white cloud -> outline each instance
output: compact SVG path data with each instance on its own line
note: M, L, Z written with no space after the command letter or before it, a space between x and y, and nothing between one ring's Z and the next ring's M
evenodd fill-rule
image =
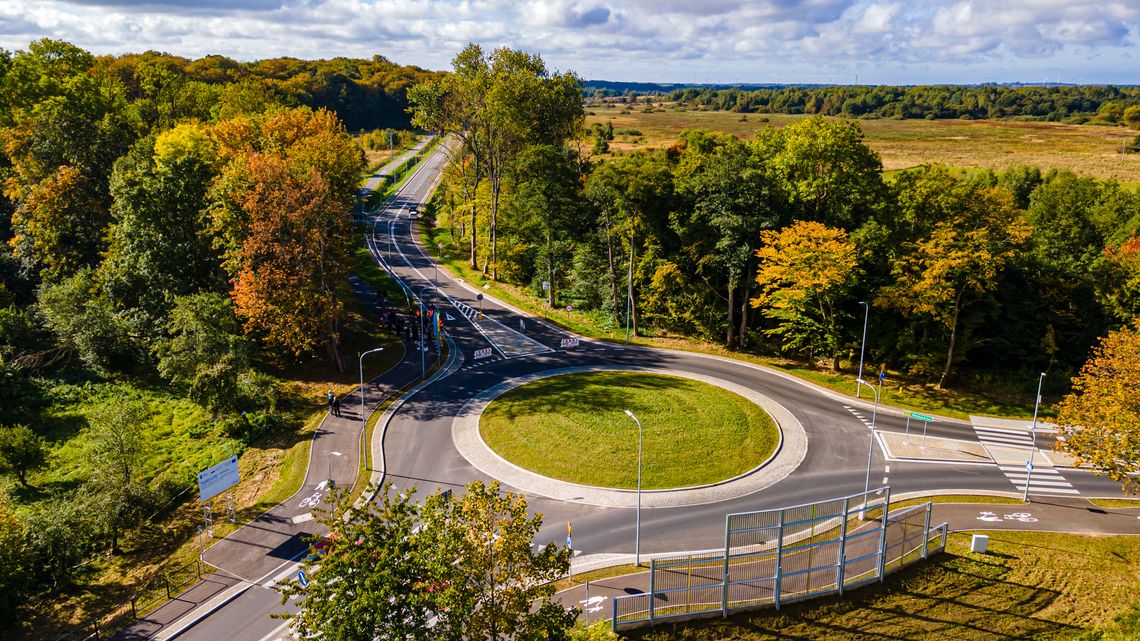
M0 47L23 49L31 39L46 37L66 39L100 54L153 49L194 57L216 52L244 60L283 55L302 57L367 56L379 53L401 63L446 69L454 52L468 42L523 47L543 54L551 68L572 69L589 78L674 81L828 82L848 80L848 69L870 69L873 82L981 82L995 80L1038 80L1043 68L1090 82L1138 82L1129 55L1140 39L1140 2L1129 0L595 0L244 0L231 10L231 0L54 0L34 3L17 0L0 0Z

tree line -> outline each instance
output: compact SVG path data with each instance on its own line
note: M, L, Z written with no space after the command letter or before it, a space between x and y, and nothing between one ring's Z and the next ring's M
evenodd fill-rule
M907 86L872 85L803 87L796 86L749 89L731 88L685 88L665 93L668 100L691 106L748 113L813 114L861 118L928 119L997 119L1002 118L1076 123L1121 124L1140 129L1140 87L1130 86L1123 87L1083 85L1047 86L953 85Z
M82 563L96 553L118 554L123 533L166 506L191 484L192 477L173 479L166 485L141 473L148 454L142 428L152 411L128 393L107 399L72 432L54 411L56 390L73 384L174 390L216 417L218 435L243 446L282 425L280 381L268 373L315 354L340 371L345 367L339 349L354 239L349 212L365 166L363 151L348 133L339 113L359 124L404 122L403 86L429 75L382 60L305 62L288 59L241 64L216 56L190 61L159 53L100 58L62 41L40 40L13 54L0 52L0 402L0 471L11 473L16 485L0 501L0 538L17 542L0 556L0 603L17 603L35 591L65 586ZM50 488L31 488L31 473L55 462L49 450L80 430L89 446L79 474Z

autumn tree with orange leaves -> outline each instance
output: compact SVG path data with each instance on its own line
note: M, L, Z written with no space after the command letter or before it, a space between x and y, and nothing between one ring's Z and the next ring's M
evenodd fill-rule
M1136 493L1140 488L1140 480L1135 475L1140 469L1140 319L1132 325L1107 335L1073 381L1073 392L1064 398L1058 406L1058 421L1064 440L1057 441L1059 449L1077 458L1079 465L1089 464L1100 473L1120 483L1126 491Z

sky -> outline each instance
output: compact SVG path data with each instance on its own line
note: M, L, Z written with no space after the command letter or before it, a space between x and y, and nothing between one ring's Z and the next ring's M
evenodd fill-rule
M1140 0L410 0L0 0L0 46L13 52L42 37L65 40L100 55L155 50L193 58L215 53L244 61L283 56L307 59L383 55L396 63L448 70L452 56L471 41L489 48L507 46L541 54L550 69L576 72L585 79L688 83L770 83L903 84L1025 82L1140 84Z

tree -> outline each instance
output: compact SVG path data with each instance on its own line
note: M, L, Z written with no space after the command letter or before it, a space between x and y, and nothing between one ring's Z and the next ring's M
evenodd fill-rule
M953 363L963 308L980 300L976 297L997 287L997 277L1005 265L1028 240L1030 228L1014 205L1008 192L984 188L957 180L942 171L932 177L944 185L932 207L934 221L928 236L903 244L902 253L891 266L894 282L881 288L874 301L877 306L895 308L908 317L932 318L949 332L946 361L937 385L944 386Z
M108 541L111 554L120 553L119 543L122 532L140 522L153 498L149 489L138 476L138 469L142 463L145 444L141 427L148 417L148 410L140 401L119 397L110 400L95 411L90 420L90 448L91 476L87 485L88 508L96 517L95 526Z
M729 347L743 347L744 336L748 323L747 311L759 237L757 231L777 225L777 216L771 207L773 188L761 165L755 161L749 148L741 143L731 140L703 154L695 145L689 145L678 171L678 190L689 194L695 201L693 216L699 221L708 223L716 234L712 251L702 250L702 263L710 263L723 271L727 306L725 344ZM741 301L738 324L734 320L737 310L737 301Z
M442 639L453 641L480 639L565 639L578 614L552 602L553 582L568 571L569 551L551 543L535 552L532 543L543 517L528 515L523 498L500 492L499 483L472 482L456 500L436 492L419 505L412 501L414 490L393 494L390 484L382 487L375 500L358 508L350 507L346 493L335 496L330 510L319 518L331 531L322 544L321 557L309 566L309 587L290 582L282 598L300 597L300 611L291 617L295 627L304 637L316 634L331 641L371 641L375 639Z
M0 471L9 471L15 474L19 483L25 487L29 487L26 478L27 473L43 465L46 460L47 452L42 438L25 425L16 425L11 427L0 427Z
M813 355L817 352L829 355L832 360L832 369L837 371L842 339L837 302L850 286L857 268L856 252L845 231L809 221L798 221L780 231L764 231L760 233L762 247L756 253L759 263L755 281L759 289L757 297L751 300L752 306L763 310L765 316L776 321L778 325L765 333L782 338L784 348Z
M431 549L425 546L425 535L417 530L422 510L412 499L412 492L393 493L389 483L377 493L377 500L368 502L360 509L351 508L345 493L335 494L330 510L319 513L318 520L332 532L322 544L321 556L305 566L310 578L307 588L292 582L282 593L282 602L298 596L299 611L292 616L293 628L304 638L318 636L329 641L424 640L435 638L435 633L427 626L433 612L436 591L441 585L440 566ZM438 495L428 499L428 509L439 506L442 499Z
M233 291L238 315L245 319L246 330L263 334L268 345L287 349L297 356L323 345L337 371L343 371L344 365L339 353L339 323L346 295L351 233L344 206L330 195L328 184L317 171L295 172L282 160L275 157L256 155L249 158L246 167L249 185L240 198L239 204L249 223L247 236L242 244L239 269Z
M214 145L205 128L197 124L185 124L164 132L155 138L145 138L117 162L111 180L111 192L115 199L112 211L111 244L100 271L109 298L130 317L134 333L154 339L177 297L203 290L221 291L225 282L208 233L207 196L216 171Z
M863 142L864 135L858 124L816 116L799 120L784 128L762 130L753 143L756 153L763 159L787 200L793 219L804 219L850 230L857 226L883 202L882 164L880 157Z
M548 145L535 145L524 150L518 158L517 171L519 184L514 195L514 204L522 219L520 226L524 228L523 237L531 241L532 246L538 248L539 260L545 264L545 281L549 283L547 302L552 308L556 306L559 276L565 277L569 273L570 243L575 230L582 229L581 211L575 191L577 175L573 162L561 148Z
M501 493L498 480L487 485L477 481L469 484L461 498L448 502L440 501L424 517L426 540L446 569L438 595L436 637L447 641L517 639L562 639L577 617L577 611L569 611L549 599L554 593L553 582L567 573L569 566L569 550L550 543L536 551L531 544L542 523L542 514L529 516L525 499L519 496Z
M94 265L102 248L101 232L106 222L105 206L93 192L93 183L78 168L62 165L55 174L29 188L12 216L14 235L10 241L15 255L28 270L51 282L57 282L85 266ZM14 199L20 198L20 194L13 191L8 194Z
M1120 483L1126 491L1134 493L1140 490L1140 483L1135 475L1140 466L1140 320L1131 326L1109 333L1100 343L1073 382L1073 391L1058 404L1058 421L1064 440L1057 441L1059 449L1077 458L1077 464L1089 464L1101 473Z
M125 369L136 359L133 347L127 338L127 330L106 299L102 296L96 274L90 269L84 269L54 285L46 285L40 288L36 308L45 325L52 331L61 350L68 354L76 354L83 363L97 372L107 372Z
M239 385L239 377L249 366L249 343L241 334L241 329L231 300L223 294L199 293L176 299L167 328L171 338L159 341L155 349L159 374L168 380L187 389L189 398L206 407L215 410L233 407Z

